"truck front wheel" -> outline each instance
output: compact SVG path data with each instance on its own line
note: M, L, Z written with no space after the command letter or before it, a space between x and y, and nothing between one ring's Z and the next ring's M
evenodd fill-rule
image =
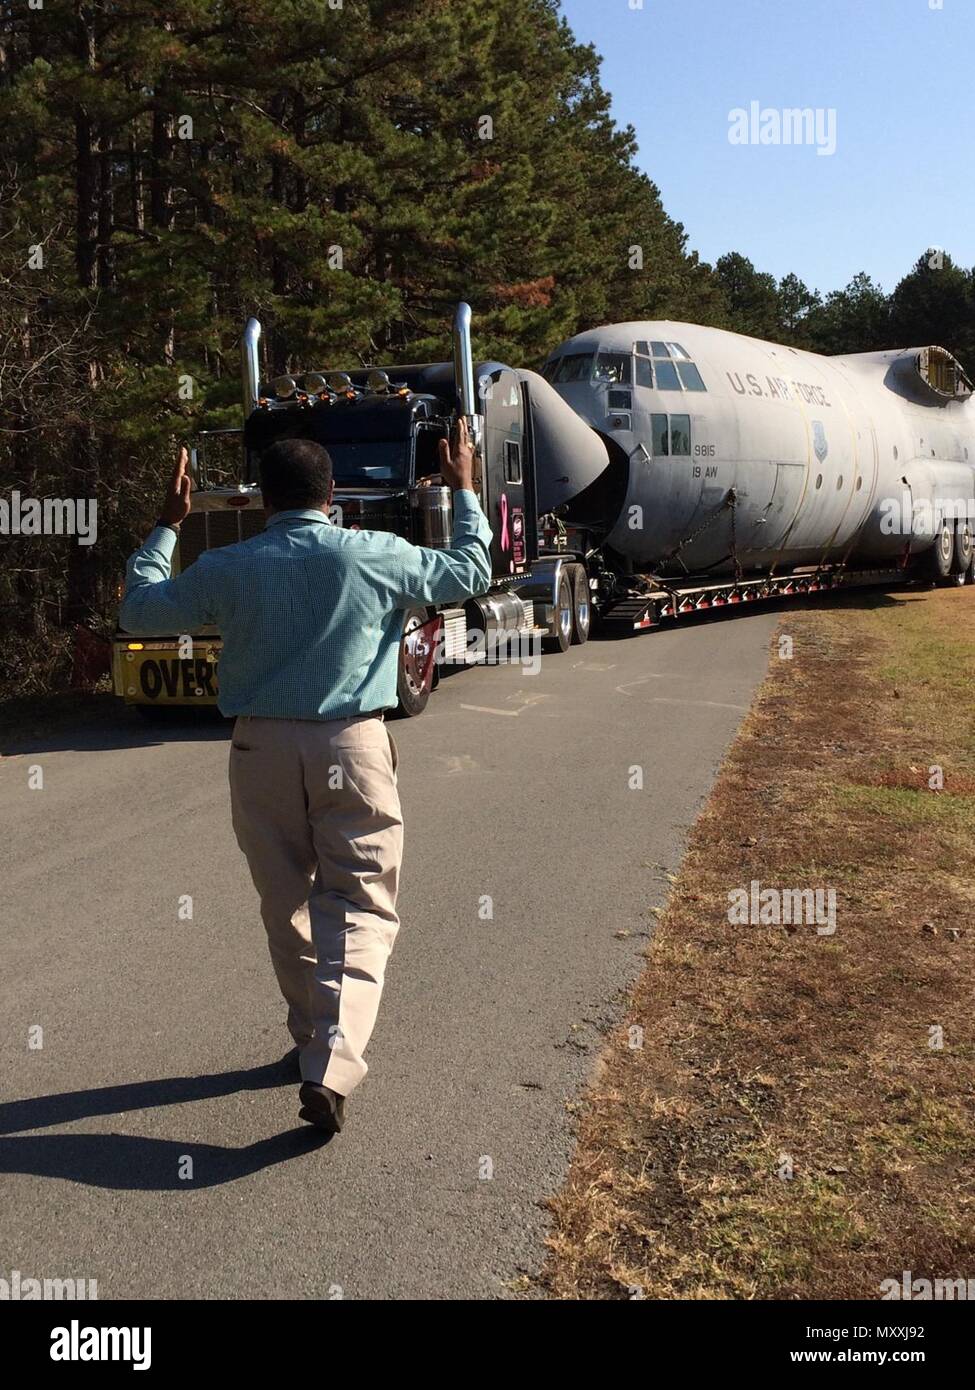
M400 643L397 690L398 702L396 713L399 717L409 718L419 716L427 706L433 683L434 667L428 634L423 628L428 621L428 615L425 609L413 609L407 611L404 618L403 636Z

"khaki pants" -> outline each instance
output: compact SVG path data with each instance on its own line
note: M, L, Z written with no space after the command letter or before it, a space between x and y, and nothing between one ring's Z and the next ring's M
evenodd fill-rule
M241 717L236 720L229 760L233 826L258 892L273 965L289 1010L288 1027L300 1050L302 1077L347 1096L367 1072L362 1056L376 1020L387 961L399 924L396 907L403 829L397 786L395 746L382 720L374 717L319 721Z

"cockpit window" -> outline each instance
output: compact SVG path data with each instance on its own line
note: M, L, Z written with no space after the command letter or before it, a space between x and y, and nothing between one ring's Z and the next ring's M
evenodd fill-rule
M677 369L684 389L688 391L705 391L706 387L698 369L693 363L687 361L678 363Z
M631 385L631 358L628 353L600 352L597 358L595 367L594 378L595 382L623 385Z
M676 366L671 360L655 360L653 364L655 383L658 390L680 390L681 386Z
M554 364L554 371L550 379L553 383L563 383L585 381L590 379L594 354L573 354L561 357Z
M706 386L700 372L686 351L679 343L654 342L635 342L635 379L638 386L654 387L658 390L689 391L707 391Z
M576 353L550 359L541 367L541 374L552 384L590 382L596 385L627 386L635 385L659 390L704 392L707 388L700 372L681 344L658 341L638 341L633 344L634 354L624 352Z

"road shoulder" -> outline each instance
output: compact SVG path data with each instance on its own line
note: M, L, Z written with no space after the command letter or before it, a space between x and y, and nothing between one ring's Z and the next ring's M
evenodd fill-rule
M851 599L787 615L773 640L769 673L698 822L622 1024L613 1032L580 1116L578 1146L566 1185L551 1203L550 1254L540 1291L562 1298L879 1298L887 1278L967 1276L975 1264L971 1225L973 1138L972 898L975 875L975 753L968 686L975 645L975 594L943 590ZM820 889L822 912L808 921L775 923L775 899L756 899L751 885L784 891Z

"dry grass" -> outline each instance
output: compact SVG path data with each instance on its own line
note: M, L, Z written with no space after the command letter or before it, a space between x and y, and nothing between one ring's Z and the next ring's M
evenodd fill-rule
M696 828L623 1025L610 1040L599 1078L582 1111L577 1152L565 1189L551 1202L554 1217L543 1287L557 1297L756 1298L877 1298L880 1281L909 1268L918 1276L975 1275L973 944L975 881L975 732L969 688L975 645L975 590L856 597L787 615L781 630L794 636L794 659L779 661L775 642L770 672ZM754 880L764 887L836 889L837 929L730 925L728 892ZM931 767L943 768L944 790L930 787ZM643 1048L631 1046L632 1028L643 1029Z

